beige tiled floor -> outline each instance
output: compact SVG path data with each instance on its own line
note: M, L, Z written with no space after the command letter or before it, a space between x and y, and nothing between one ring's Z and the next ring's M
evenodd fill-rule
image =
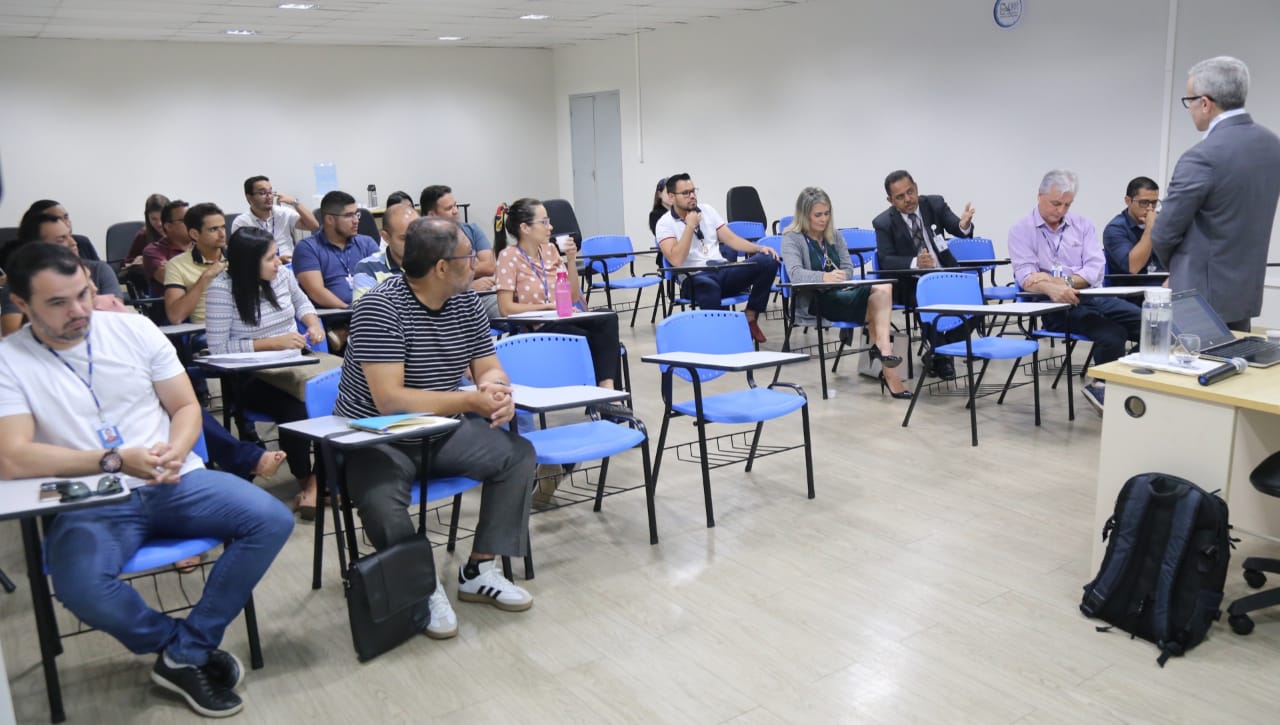
M925 398L908 430L900 427L906 404L880 396L873 381L856 379L852 358L833 379L835 399L818 401L817 361L788 368L782 377L802 383L812 399L817 499L804 498L803 459L798 451L764 459L747 475L735 466L713 472L717 527L705 529L697 466L666 458L657 490L661 545L649 547L641 491L608 498L599 515L582 505L532 517L537 577L527 584L537 603L523 615L460 603L461 635L444 643L421 638L363 666L353 656L333 549L327 551L325 587L309 589L312 529L301 525L256 592L268 667L248 675L242 722L741 722L1015 722L1155 721L1268 722L1274 709L1276 659L1280 651L1280 612L1259 615L1254 635L1241 639L1219 623L1208 642L1160 670L1152 646L1120 634L1100 634L1076 610L1088 565L1100 419L1078 398L1076 422L1066 422L1065 391L1045 391L1044 425L1032 427L1030 388L1013 392L1004 406L979 402L980 448L969 447L967 419L959 399ZM69 639L60 667L71 722L185 722L198 720L184 705L148 684L149 657L133 657L103 634ZM21 585L18 594L0 597L0 629L19 721L42 722L48 716L16 523L7 523L0 563ZM638 408L656 439L661 410L656 370L638 359L652 348L652 328L643 322L622 334L630 350ZM767 424L766 441L799 440L799 417ZM616 458L610 478L638 480L639 456ZM243 627L237 621L228 632L225 646L247 657ZM1274 549L1246 537L1234 559ZM437 550L437 566L451 572L459 560ZM688 422L673 426L672 441L690 440ZM782 332L773 321L765 326L775 350ZM1228 599L1246 590L1233 570ZM271 486L284 499L291 483ZM475 515L469 499L463 521Z

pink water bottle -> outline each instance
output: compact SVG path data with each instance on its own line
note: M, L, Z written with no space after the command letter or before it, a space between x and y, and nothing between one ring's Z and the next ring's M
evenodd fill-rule
M572 294L567 277L567 272L562 269L557 274L555 293L556 312L559 317L569 317L573 314Z

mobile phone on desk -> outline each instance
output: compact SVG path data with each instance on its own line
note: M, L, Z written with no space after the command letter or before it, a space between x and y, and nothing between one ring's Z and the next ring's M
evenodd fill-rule
M57 500L61 498L61 493L58 489L58 481L49 481L41 484L39 494L39 501Z

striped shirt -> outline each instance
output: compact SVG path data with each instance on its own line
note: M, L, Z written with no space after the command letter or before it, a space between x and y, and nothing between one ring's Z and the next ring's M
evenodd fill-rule
M205 318L207 343L211 354L254 352L253 340L278 336L297 331L295 320L300 320L305 315L315 313L314 306L301 289L291 271L281 266L271 287L280 306L276 308L260 296L259 301L260 322L257 326L248 325L241 319L233 298L229 274L225 272L219 275L210 283L205 296Z
M386 280L361 297L353 313L334 415L358 418L382 415L375 405L361 363L404 363L404 387L413 389L445 392L457 390L460 380L473 360L494 355L488 319L475 292L468 290L449 298L441 310L430 310L417 299L403 276L395 276ZM430 411L386 411L425 413Z

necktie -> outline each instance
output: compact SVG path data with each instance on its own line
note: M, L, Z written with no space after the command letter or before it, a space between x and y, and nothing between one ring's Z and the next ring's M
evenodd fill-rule
M912 214L910 218L912 238L914 244L917 252L925 251L929 251L929 247L926 244L918 215Z

